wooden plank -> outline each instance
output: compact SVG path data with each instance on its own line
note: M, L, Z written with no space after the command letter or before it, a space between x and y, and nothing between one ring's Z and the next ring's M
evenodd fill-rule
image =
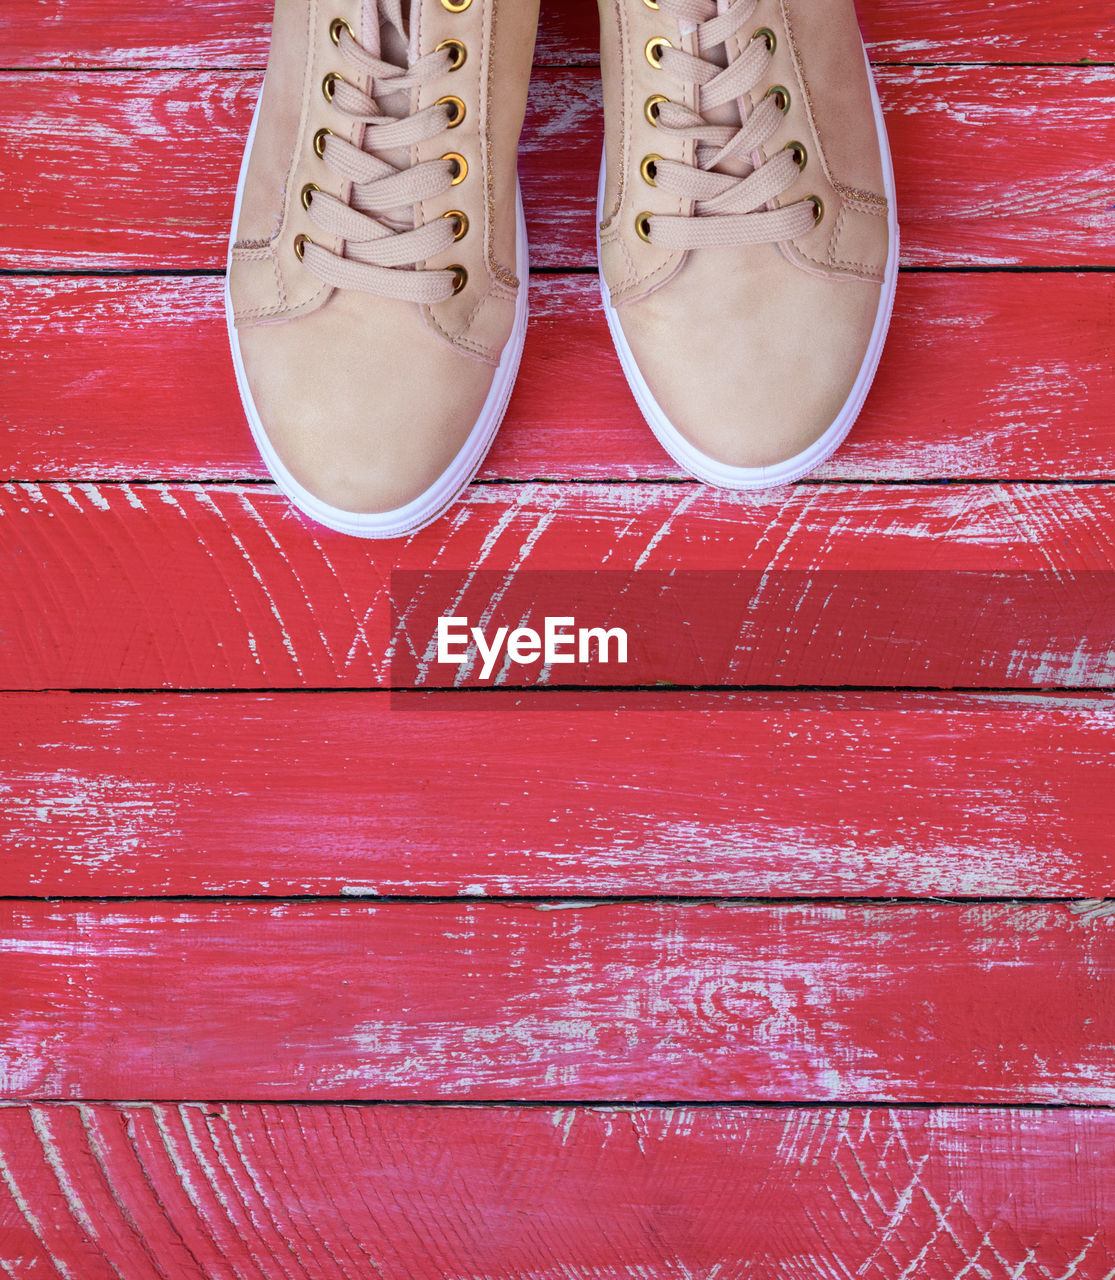
M8 695L0 700L0 896L315 895L1041 896L1103 897L1113 882L1115 702L1110 697L781 693L770 694L632 694L583 697L457 695L451 704L420 694L391 702L384 693L138 697Z
M1113 645L1095 587L1110 582L1115 490L1109 486L807 487L756 494L721 494L701 486L476 486L444 519L409 539L372 545L311 526L268 486L3 485L0 501L0 587L21 606L0 617L0 685L10 689L369 687L408 683L436 624L430 618L460 598L483 611L539 601L598 597L623 608L643 656L628 668L561 667L577 682L645 683L652 679L689 683L1091 687L1110 685ZM709 611L708 583L695 583L690 614L700 605L703 649L677 645L660 609L666 590L675 609L694 574L751 572L758 602L746 615ZM1028 613L1008 603L967 620L982 587L973 574L1017 582ZM460 673L427 665L423 679L439 685ZM1043 589L1057 598L1035 619L1029 604ZM750 598L729 583L731 607ZM393 631L392 583L402 619Z
M6 67L260 67L266 59L270 9L268 0L256 0L250 5L222 0L200 0L170 9L149 0L59 0L46 15L36 0L7 0L0 18L0 42ZM1088 0L1056 0L1039 8L1026 0L1006 0L989 7L977 0L861 0L857 7L872 55L876 60L927 63L1018 61L1037 63L1115 61L1115 36ZM597 62L599 40L596 0L544 0L535 61L546 67Z
M1003 478L1020 480L1115 477L1115 377L1110 328L1101 321L1115 306L1115 274L989 274L904 275L884 361L863 416L846 445L816 474L827 479ZM221 282L209 278L0 279L0 477L13 480L124 479L238 479L266 477L242 415L228 354ZM532 283L532 325L511 413L482 474L483 479L678 479L682 474L645 426L620 371L601 313L596 277L538 275Z
M1115 62L1115 31L1086 0L1056 0L1039 9L1027 0L999 0L991 7L977 0L857 0L856 7L872 60L877 63L975 63L1016 62L1047 63ZM596 0L544 0L536 62L546 66L597 62L600 51ZM96 45L94 57L104 56Z
M194 1280L229 1274L248 1280L310 1275L316 1280L446 1280L645 1276L713 1276L727 1280L812 1280L822 1276L861 1275L880 1280L954 1280L958 1275L1108 1280L1115 1242L1115 1117L1102 1111L671 1109L504 1109L258 1106L191 1104L0 1107L0 1163L10 1171L10 1186L0 1185L0 1221L11 1275L57 1274L91 1280L157 1277Z
M0 999L5 1054L0 1061L0 1093L14 1099L242 1099L858 1101L1115 1104L1115 917L1081 917L1064 905L894 906L583 904L562 900L555 904L290 902L0 902L0 939L8 979Z
M223 266L240 156L260 78L255 71L0 74L0 178L11 194L4 208L5 268L44 269L218 268ZM881 72L880 86L894 150L907 264L926 266L969 265L1062 266L1115 265L1115 208L1111 200L1115 130L1115 82L1105 68L896 68ZM600 123L599 84L594 70L541 71L535 80L521 164L535 266L592 266ZM1064 102L1073 103L1073 128L1065 132Z

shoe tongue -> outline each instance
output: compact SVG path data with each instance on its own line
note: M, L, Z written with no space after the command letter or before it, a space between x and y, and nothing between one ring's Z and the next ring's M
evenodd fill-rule
M413 8L420 0L363 0L362 25L362 42L371 55L405 69L410 63L409 35ZM376 101L384 114L400 118L409 114L416 106L412 92L377 94ZM414 226L413 211L399 209L382 221L400 231ZM410 164L412 158L406 148L377 153L381 158L401 170ZM357 194L352 201L355 208L361 208L361 202ZM365 147L371 140L369 130L365 132ZM350 256L358 256L350 248Z
M411 10L416 0L363 0L362 11L362 43L370 54L406 66L408 48L408 31L411 26Z
M739 101L731 101L718 107L701 111L707 121L713 124L730 126L736 129L742 128L742 113ZM729 160L715 167L715 171L741 177L747 176L752 170L753 166L748 159L740 157ZM722 68L727 67L727 53L723 45L704 55L708 61ZM717 12L722 13L730 8L733 0L717 0Z

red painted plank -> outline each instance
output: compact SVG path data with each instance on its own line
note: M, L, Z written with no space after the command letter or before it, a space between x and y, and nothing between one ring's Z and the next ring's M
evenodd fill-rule
M1034 63L1115 62L1115 30L1088 0L1050 0L1038 7L1029 0L998 0L991 6L980 0L856 0L861 27L873 61L923 64L1019 62ZM543 65L564 65L568 62L598 62L599 52L597 0L544 0L537 62ZM94 44L94 57L103 56Z
M982 1110L503 1109L251 1106L193 1104L0 1107L0 1160L12 1171L10 1188L0 1183L0 1228L15 1275L67 1274L87 1280L151 1277L191 1280L234 1274L244 1280L296 1275L317 1280L458 1280L572 1276L714 1277L718 1280L807 1280L840 1275L886 1280L955 1280L959 1276L1109 1280L1115 1240L1115 1117L1104 1111L1002 1113Z
M881 86L894 153L899 209L907 262L919 265L1115 264L1115 159L1115 77L1105 68L1062 72L1012 69L994 73L973 70L882 72ZM1095 151L1096 137L1067 136L1059 123L1065 92L1081 111L1081 119L1106 118L1105 139Z
M890 694L631 694L615 697L461 695L446 707L421 694L390 704L385 694L113 698L12 694L0 699L3 818L0 824L0 896L283 895L1103 896L1115 880L1114 823L1115 702L1108 698Z
M0 178L11 193L4 206L4 268L217 268L222 266L240 156L259 79L258 72L0 74ZM1115 140L1115 82L1104 68L897 68L882 70L880 84L895 153L906 263L917 265L980 265L1071 266L1115 264L1115 209L1111 197ZM535 266L591 266L600 133L599 86L595 70L548 71L536 76L523 151L523 172ZM1065 130L1065 101L1072 102L1072 128Z
M1065 579L1064 609L1050 612L1049 624L1069 631L1055 642L1020 635L1010 609L980 618L976 644L946 616L920 625L909 651L885 637L906 634L917 608L895 617L893 587L903 573L931 574L938 589L950 573L1028 571L1036 575L1110 572L1115 521L1115 489L1106 486L802 487L759 494L723 494L698 486L475 486L445 519L405 541L371 545L310 526L270 487L59 485L4 485L0 497L0 588L22 607L0 618L0 683L7 688L375 687L389 682L390 573L436 569L473 581L468 598L486 607L555 571L613 571L624 584L648 581L634 570L812 571L817 609L776 613L766 631L749 622L748 643L728 648L727 683L1050 686L1087 687L1111 682L1112 647L1097 614L1082 641L1074 630L1090 597ZM827 586L841 569L872 577L876 614L827 609ZM692 652L679 645L658 678L691 680ZM639 595L636 636L661 634L662 618ZM925 638L946 632L950 644L925 648ZM839 642L840 657L831 659L826 639ZM856 636L873 638L861 654ZM958 593L970 579L956 576Z
M1056 906L791 906L632 904L378 904L143 901L115 904L0 902L0 936L8 978L0 997L5 1097L28 1099L453 1099L798 1100L1114 1104L1115 1100L1115 917L1085 918Z
M177 66L257 67L265 61L271 5L267 0L255 0L249 5L222 0L191 0L191 5L168 8L154 0L58 0L45 15L37 0L7 0L0 16L0 40L6 67ZM1115 61L1115 36L1088 0L1055 0L1038 7L1029 0L1002 0L989 8L982 0L859 0L860 19L874 58L907 62L1042 62ZM539 64L558 66L598 60L597 0L543 0L536 60Z
M1115 377L1109 317L1115 307L1115 274L904 275L885 359L863 416L846 445L818 474L829 479L1005 478L1020 479L1115 478ZM265 474L243 419L228 356L221 283L215 279L125 278L0 280L0 477L18 480L264 478ZM595 277L540 275L532 283L532 326L511 413L483 472L482 478L630 479L682 477L642 421L618 366L602 316Z

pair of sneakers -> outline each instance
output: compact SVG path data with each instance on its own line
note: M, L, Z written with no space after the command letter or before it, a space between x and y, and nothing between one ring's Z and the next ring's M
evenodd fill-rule
M267 71L241 173L228 274L229 327L240 392L259 450L281 490L314 521L355 536L389 539L419 530L442 514L477 472L508 405L526 334L529 265L516 162L538 19L538 0L277 0ZM600 0L605 141L597 220L604 309L624 372L648 424L682 469L710 484L729 489L763 488L799 479L837 449L863 404L882 350L896 282L898 253L892 176L885 130L851 0Z

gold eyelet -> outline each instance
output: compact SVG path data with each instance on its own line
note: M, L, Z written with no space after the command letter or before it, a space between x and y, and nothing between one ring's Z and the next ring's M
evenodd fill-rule
M659 0L643 0L643 2L648 9L658 11L660 7L658 1Z
M768 50L772 55L777 47L777 37L774 31L767 27L760 27L753 33L751 38L752 42L760 38L765 40Z
M314 243L309 237L304 234L300 234L295 237L294 244L294 251L296 256L300 262L304 260L305 245Z
M330 24L329 33L333 44L338 47L340 46L341 31L347 31L350 37L355 40L355 35L350 24L344 18L334 18Z
M473 0L441 0L443 8L452 13L461 13L468 9Z
M463 291L469 280L468 271L462 266L458 264L449 267L448 270L454 274L454 282L453 291L454 295L458 294Z
M325 100L331 103L334 99L337 83L346 83L343 76L334 72L330 72L324 78L322 84L322 90Z
M651 214L647 212L642 212L637 215L635 221L635 226L636 232L640 239L647 243L650 243L650 220Z
M314 193L320 192L321 188L316 184L311 182L304 185L301 192L301 202L304 209L309 209L313 201Z
M808 153L806 147L800 141L792 141L786 144L784 150L790 151L795 162L799 170L804 170L808 161Z
M660 109L663 104L667 104L670 100L662 94L656 94L649 97L646 101L644 108L644 113L646 118L651 125L657 127Z
M451 152L443 155L442 159L451 163L455 166L455 173L451 180L451 185L456 186L463 182L467 176L469 169L468 163L464 156L458 153Z
M654 37L645 45L645 55L649 64L656 69L661 69L662 65L661 58L661 51L666 48L673 48L671 42L664 37Z
M777 106L783 114L788 114L791 104L791 97L789 92L783 85L775 85L768 89L765 95L767 97L773 97Z
M811 204L814 210L813 217L814 223L818 224L823 220L824 214L824 205L822 200L818 197L814 195L807 196L805 202Z
M327 138L334 135L332 130L325 128L321 128L315 133L313 141L313 149L316 155L320 158L324 157Z
M656 175L657 165L662 162L662 157L656 154L648 154L642 161L640 165L640 173L644 181L652 187L656 186Z
M451 210L441 216L445 219L452 219L457 223L454 232L454 242L458 242L463 239L468 232L470 224L467 216L464 212L457 210Z
M448 122L448 129L457 128L465 119L467 112L466 106L463 100L453 95L446 95L436 101L435 106L453 107Z
M447 39L436 46L435 51L449 50L451 54L451 61L450 70L455 71L463 67L467 59L467 50L465 45L457 39Z

